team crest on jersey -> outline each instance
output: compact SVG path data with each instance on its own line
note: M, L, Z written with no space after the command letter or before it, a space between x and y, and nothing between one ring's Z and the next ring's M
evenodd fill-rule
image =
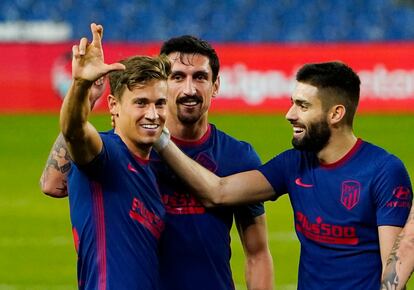
M349 210L350 210L358 204L360 196L361 187L359 182L354 180L343 181L342 186L341 203Z
M204 153L200 153L195 159L197 162L212 172L216 172L217 168L217 165L214 160L212 160L210 156Z

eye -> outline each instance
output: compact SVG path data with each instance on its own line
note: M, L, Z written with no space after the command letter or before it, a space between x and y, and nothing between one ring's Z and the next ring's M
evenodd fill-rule
M170 78L170 79L175 81L179 81L183 80L184 76L183 75L179 73L174 73L176 74L172 74Z
M138 105L140 107L144 107L146 105L146 101L142 99L136 99L134 102L134 104Z
M208 75L204 73L199 73L195 75L194 78L195 79L199 81L209 80L208 79Z
M167 103L166 99L160 99L162 100L158 100L155 104L156 107L159 108L163 108L166 104Z
M308 110L309 106L308 105L304 103L300 103L299 106L302 111L304 111Z

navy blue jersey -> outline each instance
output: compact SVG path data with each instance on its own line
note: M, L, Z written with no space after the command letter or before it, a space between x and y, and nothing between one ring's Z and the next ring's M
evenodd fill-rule
M234 289L230 264L230 237L229 232L232 225L233 216L240 220L246 218L251 219L264 213L263 204L233 208L229 207L212 209L207 209L197 200L164 163L159 161L158 157L154 156L154 166L157 176L161 193L166 209L166 227L161 239L160 250L161 290L223 290ZM252 147L248 144L237 140L216 129L214 125L210 125L207 132L198 142L188 142L172 139L186 154L219 176L224 176L256 168L261 164L258 156Z
M310 290L315 289L379 289L382 269L378 233L378 226L403 226L410 210L412 198L412 189L407 171L399 159L376 146L359 139L351 151L343 158L334 164L322 165L318 162L317 156L313 153L293 149L286 151L259 168L275 190L276 197L288 192L294 212L295 229L301 244L301 250L298 283L298 289Z
M131 153L118 135L110 132L101 134L103 145L102 151L89 165L80 167L73 166L68 179L70 210L74 238L78 256L78 275L79 289L114 290L112 289L145 290L159 289L159 280L158 245L160 236L164 226L164 218L165 212L156 183L155 177L147 160L140 159Z

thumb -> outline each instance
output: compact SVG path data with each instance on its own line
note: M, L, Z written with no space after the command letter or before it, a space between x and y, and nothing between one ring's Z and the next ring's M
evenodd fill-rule
M106 65L107 74L108 73L112 71L124 70L126 69L125 65L124 65L120 63L112 63L114 64Z

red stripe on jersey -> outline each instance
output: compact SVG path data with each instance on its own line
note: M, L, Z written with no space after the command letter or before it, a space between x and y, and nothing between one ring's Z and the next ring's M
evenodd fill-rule
M95 224L96 230L97 252L98 276L98 290L106 290L107 279L106 264L106 239L105 228L104 211L103 196L101 184L96 182L92 182L91 187L93 201Z

